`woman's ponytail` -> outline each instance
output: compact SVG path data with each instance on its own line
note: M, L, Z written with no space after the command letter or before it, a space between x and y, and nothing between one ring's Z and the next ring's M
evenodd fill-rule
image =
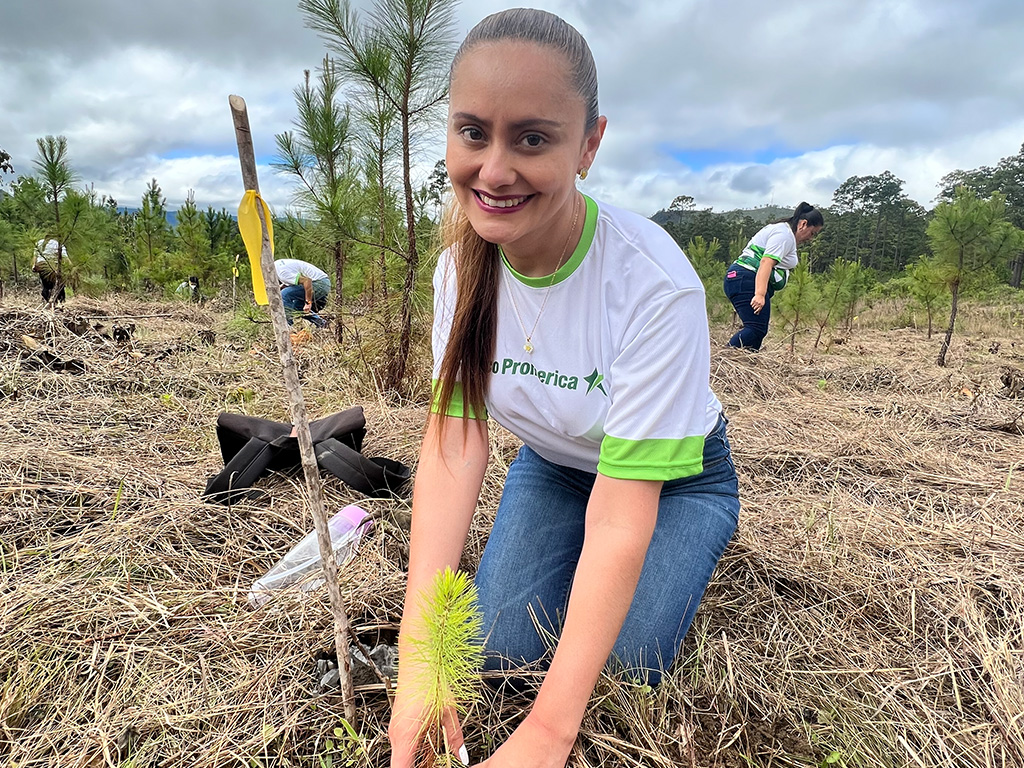
M792 216L777 221L774 223L787 223L795 233L801 220L805 220L810 227L822 227L824 224L823 216L819 210L812 205L806 202L801 202L796 208Z

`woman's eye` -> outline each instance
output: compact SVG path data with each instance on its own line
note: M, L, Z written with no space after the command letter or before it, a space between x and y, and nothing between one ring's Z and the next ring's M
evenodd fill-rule
M537 134L529 134L522 139L528 147L535 148L542 146L545 142L544 137Z
M483 139L483 135L479 128L468 126L460 130L460 134L465 138L471 141L479 141Z

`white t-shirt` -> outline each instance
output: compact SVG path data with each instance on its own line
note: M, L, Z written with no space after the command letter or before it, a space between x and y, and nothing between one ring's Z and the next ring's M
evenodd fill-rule
M280 259L275 261L275 266L278 278L283 285L294 285L299 283L299 278L303 276L307 277L314 282L321 280L329 280L329 276L324 271L309 263L298 259Z
M703 285L676 242L661 228L641 216L586 198L586 217L579 245L551 283L551 277L531 278L516 274L505 259L500 275L496 348L485 405L489 414L547 460L561 465L627 479L667 480L701 473L704 438L716 425L722 407L709 386L710 346ZM433 342L435 387L450 331L456 295L455 266L450 249L441 255L434 277L435 303ZM526 353L524 325L530 330L545 305L532 337L533 353ZM448 415L462 415L461 394L458 390ZM513 292L521 323L510 299Z
M35 271L40 272L49 272L56 273L58 261L58 253L62 251L64 259L68 259L66 249L60 248L57 240L53 239L37 241L35 248Z
M778 262L778 267L787 271L794 269L798 264L797 245L794 232L786 221L765 226L754 235L741 254L740 260L750 259L756 264L761 258L766 256Z

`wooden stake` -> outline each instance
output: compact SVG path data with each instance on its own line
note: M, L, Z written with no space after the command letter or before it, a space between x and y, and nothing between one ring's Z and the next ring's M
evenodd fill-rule
M312 442L306 410L292 347L266 223L262 206L256 205L263 231L261 266L267 293L271 318L291 407L292 421L298 441L302 465L334 620L334 636L345 716L352 728L357 728L355 706L348 641L350 626L339 586L337 565L333 552L321 490L321 480ZM229 99L235 130L242 175L245 189L259 191L255 157L245 102L238 95L230 95Z

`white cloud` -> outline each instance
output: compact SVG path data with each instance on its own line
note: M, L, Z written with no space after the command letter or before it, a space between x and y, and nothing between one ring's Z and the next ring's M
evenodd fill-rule
M587 36L599 67L602 110L610 119L605 141L585 189L608 201L649 215L683 193L717 209L807 199L823 205L846 177L891 171L907 181L906 193L928 207L939 179L952 169L977 167L1016 152L1024 139L1024 59L1017 52L1019 31L1024 25L1024 3L1012 0L839 0L815 6L744 0L657 2L653 0L548 0L539 6L561 14ZM235 92L247 98L258 157L273 155L273 135L288 129L294 116L292 92L306 68L316 68L325 50L292 3L180 0L172 5L101 0L73 4L57 0L6 0L0 52L0 146L12 154L18 172L31 172L37 136L66 134L72 162L87 183L129 205L140 199L148 181L156 176L173 208L194 188L198 205L236 206L241 191L227 96ZM691 169L678 160L694 150L753 157L769 148L787 156L768 163L732 162ZM457 38L483 16L508 5L494 0L457 6ZM263 192L281 208L290 201L286 180L260 167ZM427 141L417 159L424 176L444 152L438 141Z

